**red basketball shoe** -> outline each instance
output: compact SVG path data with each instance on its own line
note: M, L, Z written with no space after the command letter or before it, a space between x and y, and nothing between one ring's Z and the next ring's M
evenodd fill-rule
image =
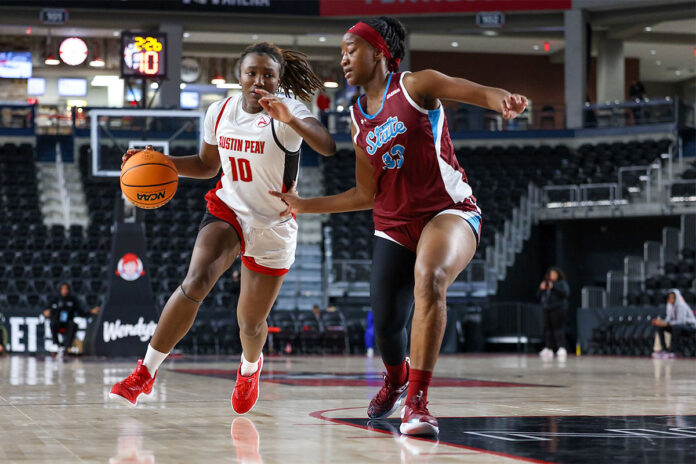
M407 357L406 364L407 373L404 385L396 386L391 384L386 373L383 372L384 384L378 393L371 401L368 407L368 416L372 419L379 419L388 417L398 409L402 401L407 396L409 382L408 381L410 369L409 361Z
M109 395L110 399L115 400L125 405L132 406L137 405L138 397L142 394L149 395L152 391L157 372L153 378L146 366L142 364L144 360L140 359L134 371L127 377L113 386Z
M413 397L405 403L402 413L402 422L400 426L401 433L407 435L426 435L437 436L439 432L437 419L431 415L427 408L427 403L420 392L418 395Z
M260 356L257 372L247 377L241 375L241 362L237 372L237 378L231 400L232 409L239 414L244 414L251 410L259 399L259 377L262 369L263 361L263 355Z

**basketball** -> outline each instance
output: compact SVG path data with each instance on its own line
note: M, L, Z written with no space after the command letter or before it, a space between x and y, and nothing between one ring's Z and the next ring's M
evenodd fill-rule
M128 200L139 208L148 209L159 208L171 200L177 190L178 184L178 172L172 161L165 155L159 152L147 149L137 153L127 160L122 169L120 180L121 189Z

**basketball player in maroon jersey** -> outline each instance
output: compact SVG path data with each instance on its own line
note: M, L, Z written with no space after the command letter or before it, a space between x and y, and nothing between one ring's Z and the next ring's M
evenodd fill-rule
M393 413L406 395L400 430L406 435L439 434L438 423L427 409L428 388L437 359L446 325L446 290L474 256L479 241L481 214L464 171L457 162L440 100L453 100L499 111L506 120L515 117L526 109L526 97L496 88L486 87L467 80L448 76L434 70L425 70L413 73L397 71L404 52L405 29L398 20L382 16L357 23L343 36L341 64L348 84L361 87L366 91L351 108L353 138L356 155L356 186L338 195L310 199L300 198L293 189L288 193L270 192L288 203L287 213L329 213L373 209L375 229L371 290L376 339L386 368L383 387L369 404L368 414L372 419L384 418ZM407 342L406 326L414 299L415 303L411 340L411 366L406 358Z

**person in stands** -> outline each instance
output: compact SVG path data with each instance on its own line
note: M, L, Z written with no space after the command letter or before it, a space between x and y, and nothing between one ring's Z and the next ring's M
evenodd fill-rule
M551 267L540 284L538 294L544 313L544 319L545 347L539 354L542 358L547 359L553 358L555 352L557 357L562 360L567 357L565 334L565 321L568 308L569 287L566 281L565 275L561 269L557 267Z
M59 295L52 300L48 308L43 311L44 316L50 319L50 325L53 341L58 347L58 357L62 357L65 351L72 346L77 330L77 325L73 319L78 316L87 318L99 312L99 307L95 307L88 311L84 310L80 302L72 293L69 284L64 282L59 285Z
M653 358L661 359L666 358L672 358L681 353L681 342L684 337L693 336L696 332L696 317L691 309L678 289L671 289L668 294L666 305L666 317L664 320L658 317L652 320L652 325L656 327L656 331L660 341L661 350L653 353ZM665 339L665 332L671 333L671 345L668 351Z

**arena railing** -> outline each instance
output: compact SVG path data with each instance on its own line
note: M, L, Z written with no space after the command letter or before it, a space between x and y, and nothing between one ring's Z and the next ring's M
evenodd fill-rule
M610 271L607 275L606 301L608 306L627 306L636 301L628 297L639 295L648 290L646 284L647 279L659 277L664 273L668 263L677 264L682 257L682 250L696 250L696 214L681 215L679 228L673 227L663 227L662 232L662 242L650 241L644 242L642 256L625 256L623 271ZM583 307L598 307L597 300L586 300L583 292ZM588 298L593 299L588 292Z
M607 272L606 290L607 298L607 306L622 306L624 303L624 272L613 270Z
M680 250L696 250L696 214L690 214L686 215L682 215L680 222Z
M540 305L520 302L492 302L484 313L485 342L489 344L516 345L517 352L522 352L522 344L527 349L530 344L536 344L542 342L543 336L543 312Z
M534 211L540 206L542 194L539 188L530 182L528 186L528 193L520 198L519 205L514 208L508 219L504 221L503 230L495 232L493 245L486 247L486 262L489 290L489 294L494 294L497 289L497 282L506 278L507 268L514 264L516 254L522 250L524 243L531 235L531 229L535 219Z
M588 286L581 289L581 307L586 308L592 307L597 308L597 307L602 308L606 307L607 301L607 294L605 289L601 287Z
M345 294L357 296L364 295L369 290L369 286L373 262L369 259L332 259L330 267L328 267L327 280L329 291L328 296L341 296ZM485 259L473 259L466 268L457 278L448 291L449 295L460 296L487 296L489 289L489 272Z
M513 120L504 120L501 115L497 112L471 105L449 101L444 104L444 109L447 120L448 128L451 133L482 132L539 130L555 130L564 129L565 105L561 103L536 105L534 101L529 101L527 108L523 113ZM337 105L338 111L329 111L321 115L322 120L327 126L331 133L350 134L351 119L349 109L343 105Z
M645 192L645 201L649 202L653 201L652 182L656 180L658 195L662 190L662 165L658 162L654 162L653 164L647 165L620 167L618 171L618 184L619 194L622 198L624 194L624 187L626 183L625 177L627 173L634 172L643 173L639 175L639 181L645 185L645 189L640 189L634 192L629 191L629 193Z
M583 184L579 186L580 196L580 206L601 205L607 204L608 205L615 205L619 200L617 197L618 183L592 183L590 184ZM605 192L607 193L600 198L590 193L595 191Z
M659 275L663 272L662 263L662 257L663 249L662 243L654 241L645 241L643 248L643 259L645 263L645 274L646 278L654 277Z
M450 133L542 130L554 130L565 129L565 103L543 103L537 104L533 101L529 101L527 110L513 120L505 121L498 113L470 105L453 102L447 102L444 107ZM659 99L651 99L609 102L600 104L586 104L584 108L584 128L611 128L631 126L680 123L684 125L693 124L694 117L693 108L680 102L678 98L667 97ZM338 111L330 111L321 116L332 133L349 134L351 123L349 109L344 105L337 105Z
M623 286L623 304L628 306L628 296L631 294L637 294L645 290L645 264L641 256L626 256L624 259Z
M662 250L661 261L662 269L665 269L665 265L668 263L676 264L679 260L679 248L681 240L680 237L680 229L675 227L664 227L662 230Z
M585 103L585 122L584 127L591 128L623 127L633 125L646 125L670 123L676 123L679 119L679 110L681 106L678 98L666 97L661 99L650 99L608 102L599 104Z
M680 172L683 168L683 155L679 144L673 142L666 152L649 165L630 166L618 168L617 183L601 183L562 185L551 185L542 187L541 191L543 207L550 209L595 206L608 206L623 205L631 203L647 203L668 201L665 198L665 192L676 201L695 201L690 196L686 197L673 194L672 189L673 184L681 184L686 185L690 183L674 179L674 163L676 155ZM638 174L638 186L627 180L627 175L632 172ZM605 190L607 195L603 198L590 194L598 190ZM667 172L667 180L662 176ZM630 185L628 189L623 187Z
M696 202L696 179L690 179L686 180L673 180L668 187L669 202L675 203Z
M578 206L581 198L579 185L548 185L543 187L542 188L542 202L546 208L558 208Z

